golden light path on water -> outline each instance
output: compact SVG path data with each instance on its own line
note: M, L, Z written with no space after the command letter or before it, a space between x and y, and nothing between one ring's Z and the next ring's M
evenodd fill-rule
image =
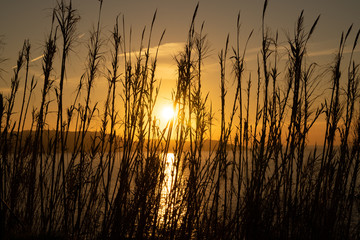
M160 206L159 213L159 218L160 222L164 222L165 215L167 211L171 211L170 196L171 190L174 183L175 178L176 174L176 170L174 162L175 161L175 157L173 153L167 153L166 155L164 169L164 180L162 185L161 194ZM170 209L166 209L169 208L170 206Z

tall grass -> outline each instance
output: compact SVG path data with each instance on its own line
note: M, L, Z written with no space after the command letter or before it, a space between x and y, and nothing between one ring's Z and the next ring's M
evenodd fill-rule
M281 73L279 37L277 31L273 36L266 25L266 0L261 17L261 47L258 56L257 76L245 75L247 43L252 40L252 32L248 33L247 41L241 46L240 13L237 18L235 43L232 48L229 34L225 39L224 49L219 52L220 109L214 114L213 105L203 87L203 68L209 47L205 24L197 25L198 4L195 8L183 50L176 55L177 77L172 96L176 116L162 128L154 111L161 84L156 76L159 49L166 31L158 39L153 54L153 30L156 25L156 11L149 29L143 28L139 49L136 53L132 52L132 29L128 30L124 16L117 17L107 43L101 25L101 13L103 1L99 1L99 14L95 28L90 35L84 73L80 78L74 97L68 107L64 103L67 63L76 38L76 25L80 18L71 2L61 1L54 8L50 32L45 42L42 63L42 80L30 76L30 42L26 40L21 50L10 81L11 87L9 95L0 94L0 146L1 150L0 173L0 231L2 239L36 238L87 239L360 239L360 198L358 173L360 168L359 67L355 57L360 30L351 44L349 62L345 64L344 59L351 36L352 26L341 37L338 51L328 74L320 75L317 64L309 60L307 46L316 30L319 16L308 31L305 27L303 11L299 16L292 36L288 35L285 45L286 71ZM314 147L307 146L313 126L322 118L326 119L323 145ZM108 82L104 102L94 102L94 85L101 79ZM29 111L30 103L39 85L41 93L40 104L33 107L31 120ZM323 99L318 95L320 84L329 84ZM219 126L220 136L214 140L214 124ZM51 109L56 109L56 122L50 121ZM234 79L234 91L228 91L229 79ZM25 132L25 124L32 121L30 130ZM96 119L100 119L100 124L92 131ZM60 65L55 67L56 57L60 57ZM18 110L14 108L16 100L20 102ZM60 69L60 76L56 77L56 68ZM19 94L19 85L24 86Z

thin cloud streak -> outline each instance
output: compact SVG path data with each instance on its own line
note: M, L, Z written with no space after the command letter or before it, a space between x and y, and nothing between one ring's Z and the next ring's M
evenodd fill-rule
M338 49L336 48L332 48L330 49L318 51L312 51L312 52L307 55L309 56L324 56L333 55L337 53L338 51ZM352 49L348 48L349 49L345 49L344 52L346 54L348 54L352 52ZM360 50L355 48L354 53L360 52Z
M30 63L36 62L37 61L43 58L44 56L45 55L41 55L37 57L32 59L31 61L30 59ZM18 66L14 66L10 69L16 69L17 67Z
M41 59L45 56L43 55L40 56L35 58L30 61L32 63L39 60L40 59Z
M158 57L158 58L165 57L171 57L175 55L179 52L184 49L185 43L183 42L175 42L171 43L165 43L159 46ZM154 46L156 47L150 47L149 50L150 56L155 56L158 46ZM127 55L138 56L140 52L138 51L132 51L130 52L126 52L126 56ZM142 53L142 55L146 53L147 49L148 48L143 48ZM121 53L123 54L119 54L120 57L124 57L125 53Z

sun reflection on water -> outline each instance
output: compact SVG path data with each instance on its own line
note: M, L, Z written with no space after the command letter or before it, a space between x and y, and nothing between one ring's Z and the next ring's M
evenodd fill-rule
M164 222L165 215L167 211L167 210L171 210L171 206L170 199L171 190L175 180L176 170L174 162L175 161L175 157L173 153L167 153L166 156L164 166L164 178L161 191L161 196L159 214L159 218L160 222Z

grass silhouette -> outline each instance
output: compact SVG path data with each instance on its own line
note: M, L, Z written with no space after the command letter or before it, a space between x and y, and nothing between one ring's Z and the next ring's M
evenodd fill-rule
M131 55L131 33L125 32L125 19L117 16L111 36L111 46L104 46L100 23L103 0L99 2L99 14L97 24L89 39L85 73L79 78L76 94L68 107L63 102L67 62L75 40L76 26L80 17L70 2L60 1L54 8L50 32L46 40L42 62L41 84L29 75L30 43L25 39L11 79L11 90L8 96L0 95L0 232L2 239L260 239L360 239L360 196L358 175L360 166L359 67L354 58L360 31L356 34L351 50L349 64L344 66L343 59L346 43L350 41L351 26L341 37L337 54L331 68L331 78L323 81L329 83L330 94L322 103L315 94L319 86L319 79L316 75L316 63L309 63L307 56L307 44L315 32L319 16L308 31L305 27L303 11L298 17L293 36L287 36L286 74L280 74L278 34L271 36L265 25L267 1L264 2L262 18L262 40L259 54L255 97L251 96L255 76L245 77L246 51L252 32L244 46L240 46L240 13L237 20L237 38L235 47L229 46L229 36L218 56L220 68L219 79L221 91L220 134L219 139L213 139L214 112L207 94L203 92L202 69L209 47L203 24L196 28L197 5L193 15L184 49L175 58L178 73L173 93L173 106L177 115L162 130L154 113L160 85L156 77L158 52L165 33L160 36L154 55L149 54L156 19L155 11L147 39L143 30L139 51L135 59ZM321 116L326 118L323 146L307 146L310 131ZM105 102L92 102L94 83L101 77L106 78L108 85ZM37 87L41 87L41 103L33 107L31 131L24 131L25 122L30 121L29 106ZM236 85L232 102L228 102L226 83L229 66ZM56 82L53 75L57 53L60 50L60 79ZM57 116L55 125L48 119L50 104L56 104ZM88 131L96 114L101 115L101 125L93 132ZM257 99L253 123L250 113L250 99ZM108 47L111 52L110 65L106 63L103 49ZM24 90L19 94L20 74L25 74ZM14 105L20 94L21 110L15 114ZM99 70L101 66L110 66L102 76ZM168 152L173 154L169 165ZM226 106L231 106L229 113Z

